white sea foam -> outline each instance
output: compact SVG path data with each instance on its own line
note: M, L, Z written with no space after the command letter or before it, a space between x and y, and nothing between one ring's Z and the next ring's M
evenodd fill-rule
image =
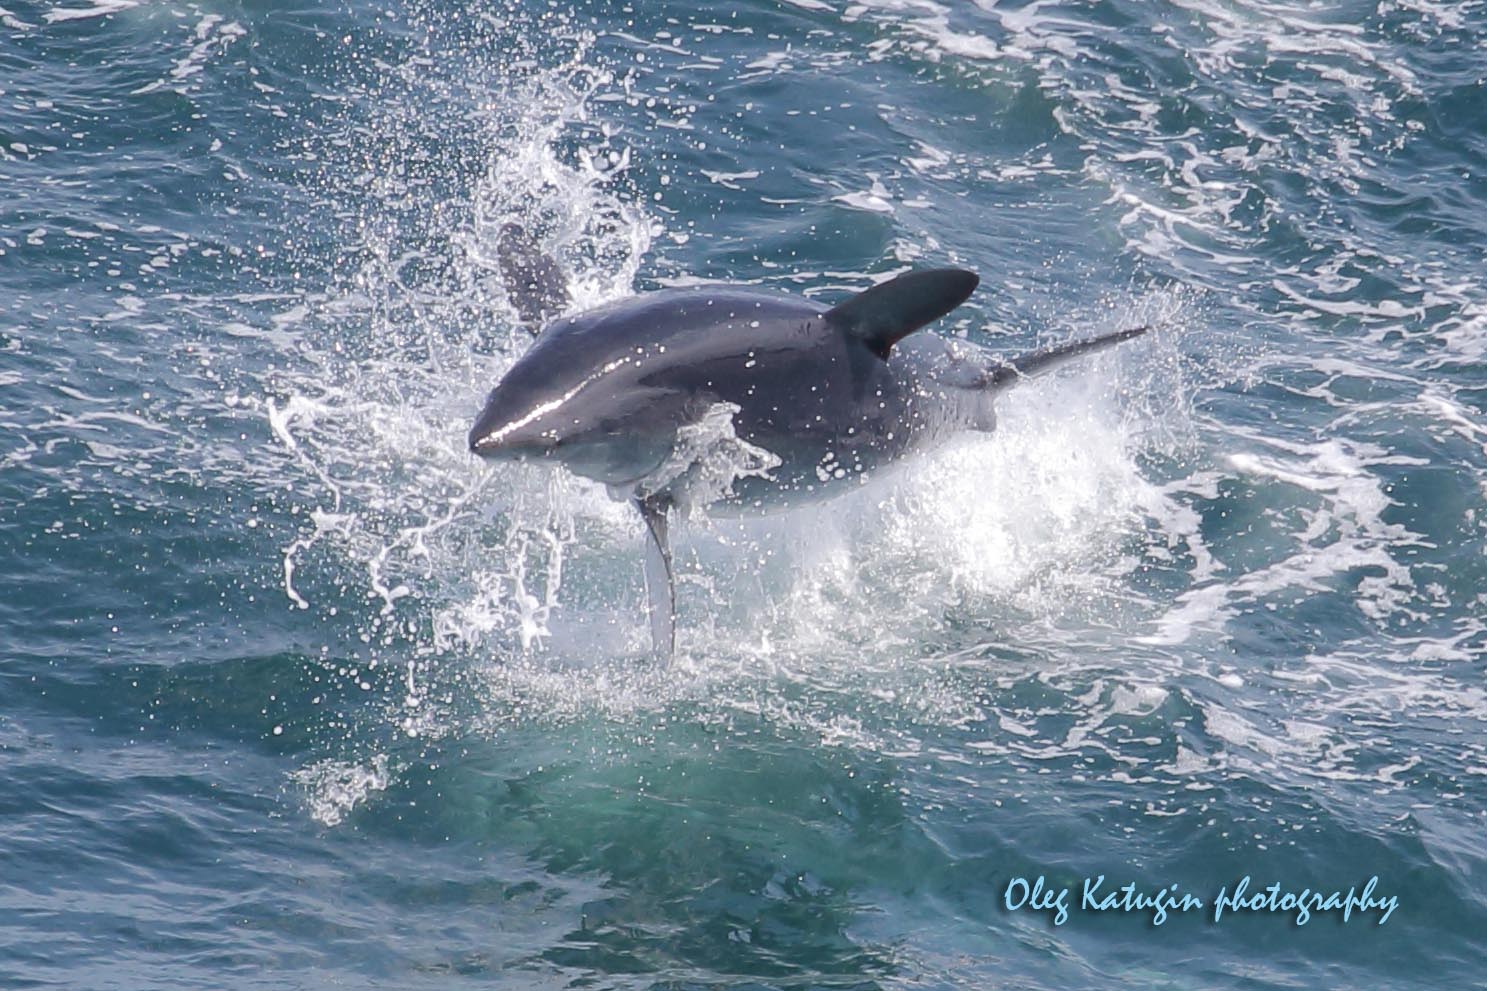
M314 819L326 826L337 826L359 805L364 804L373 794L386 790L396 774L386 755L377 754L364 763L335 760L323 760L291 773L291 779L304 790L309 812Z
M49 23L93 18L113 14L139 6L139 0L95 0L90 7L54 7L42 15L43 20Z
M186 92L195 76L201 73L213 56L222 54L234 42L248 33L237 21L224 22L224 18L217 14L205 14L197 23L191 33L193 43L188 51L176 61L167 75L132 91L131 95L139 95L170 87L179 92Z
M0 24L13 30L18 31L27 31L33 29L35 26L22 20L6 8L0 7Z
M1327 582L1355 569L1378 569L1383 577L1361 583L1356 600L1359 607L1374 618L1384 619L1408 597L1416 585L1409 568L1397 562L1390 550L1419 538L1403 527L1385 522L1384 513L1391 503L1369 465L1389 463L1395 459L1370 445L1336 439L1308 445L1283 442L1273 438L1254 438L1286 454L1266 455L1244 452L1231 455L1229 461L1241 474L1288 485L1320 497L1314 507L1301 510L1307 525L1293 535L1295 551L1265 567L1256 568L1228 581L1213 577L1182 594L1143 642L1172 645L1187 640L1199 625L1220 626L1235 615L1236 603L1253 604L1290 588L1310 593L1328 589Z
M891 194L877 175L869 173L868 177L871 181L869 188L864 191L855 191L839 194L832 197L833 201L840 202L854 208L871 212L890 214L894 212L894 207L891 201Z
M738 437L734 425L734 415L740 410L736 404L718 402L705 412L697 422L680 428L671 452L656 469L636 483L635 490L642 498L670 488L679 512L685 518L696 506L703 506L731 494L736 481L749 477L763 477L780 464L780 460L768 451Z

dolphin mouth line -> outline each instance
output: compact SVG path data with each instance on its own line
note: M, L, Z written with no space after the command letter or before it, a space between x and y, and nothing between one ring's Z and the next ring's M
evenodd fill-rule
M588 382L584 382L568 392L554 399L534 407L521 417L489 432L478 438L472 436L470 446L472 452L483 455L498 451L503 440L516 431L558 408L571 399Z
M556 448L546 448L535 450L517 450L498 448L477 448L472 446L471 451L486 460L516 463L525 463L531 461L549 461L553 459L556 452Z
M628 355L607 363L581 380L569 390L554 398L534 406L520 417L492 430L477 438L472 432L469 447L472 452L484 456L490 456L499 452L501 443L514 432L561 408L586 388L606 375L631 361ZM556 441L544 447L544 453L550 453L558 445Z

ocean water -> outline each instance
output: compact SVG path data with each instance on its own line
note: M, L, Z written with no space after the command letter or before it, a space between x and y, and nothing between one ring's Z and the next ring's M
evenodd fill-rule
M11 988L1421 988L1484 987L1487 947L1487 3L1440 0L801 0L737 3L266 3L205 0L0 0L0 986ZM580 307L663 286L730 280L834 301L896 270L953 263L981 273L977 295L937 329L1010 353L1142 322L1151 337L1006 396L997 433L968 437L818 509L742 522L696 517L678 529L680 654L670 668L647 663L638 517L597 488L554 470L478 463L464 438L486 391L528 343L502 286L492 233L514 218L540 234ZM1363 892L1381 904L1300 914L1308 892ZM1125 910L1124 884L1203 906ZM1260 903L1215 913L1244 877Z

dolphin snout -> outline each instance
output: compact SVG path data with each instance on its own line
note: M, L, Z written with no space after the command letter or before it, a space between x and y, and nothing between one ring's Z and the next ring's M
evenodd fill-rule
M469 434L469 448L471 452L482 457L521 460L526 458L550 456L559 444L555 440L530 436L517 431L483 430L478 426Z
M477 455L489 458L515 459L526 455L539 454L550 445L550 438L543 436L542 425L534 422L538 418L511 402L506 390L499 386L491 394L468 434L469 451Z
M478 428L471 431L468 443L469 449L472 453L482 456L494 456L501 453L502 445L500 440L484 435Z

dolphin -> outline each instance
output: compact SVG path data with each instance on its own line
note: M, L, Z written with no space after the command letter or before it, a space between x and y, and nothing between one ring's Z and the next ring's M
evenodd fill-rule
M633 502L645 523L650 632L657 655L671 656L675 640L675 592L668 532L670 516L700 503L722 513L770 512L830 497L916 452L932 448L958 432L994 429L994 399L1009 387L1067 362L1142 335L1147 327L1128 329L1003 360L977 344L918 331L954 310L970 296L980 279L969 270L944 268L903 273L829 307L798 296L730 285L665 290L639 295L551 322L493 388L469 435L469 450L485 459L553 461Z

